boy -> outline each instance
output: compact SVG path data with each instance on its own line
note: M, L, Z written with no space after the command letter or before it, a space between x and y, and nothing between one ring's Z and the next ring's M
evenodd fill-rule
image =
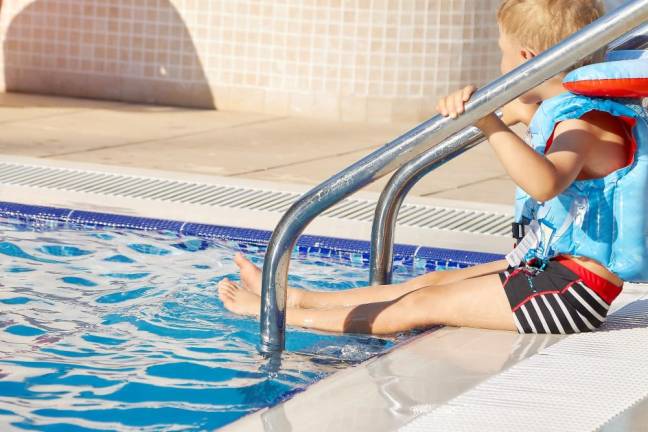
M523 95L505 109L505 123L524 120L542 104L534 116L532 125L551 119L551 109L562 110L566 113L547 135L546 130L537 133L538 124L530 130L533 148L518 137L496 115L489 115L476 123L488 139L499 159L515 183L520 187L518 213L531 218L530 234L515 251L504 260L458 270L429 273L401 284L359 288L338 292L317 292L288 288L287 324L328 331L381 334L388 334L440 324L515 331L522 333L571 333L592 330L602 324L610 304L622 289L623 281L603 263L591 258L581 250L571 254L556 248L563 232L548 231L548 218L558 209L544 204L566 199L580 204L586 198L574 192L576 184L593 184L631 164L632 159L626 126L610 113L595 108L576 115L572 106L587 99L564 92L562 73ZM501 71L506 73L603 15L603 7L598 0L503 0L497 14L500 29ZM260 307L261 271L238 253L235 260L240 269L242 287L224 279L219 285L219 295L226 308L237 314L258 315ZM437 108L442 115L454 118L460 116L475 87L469 86L440 100ZM575 207L576 218L569 219L561 229L566 230L585 217L577 212L582 207ZM580 65L601 61L600 56L594 56ZM517 119L512 111L516 109L522 110ZM593 218L599 208L592 205ZM593 188L586 193L598 193ZM538 219L540 212L547 217Z

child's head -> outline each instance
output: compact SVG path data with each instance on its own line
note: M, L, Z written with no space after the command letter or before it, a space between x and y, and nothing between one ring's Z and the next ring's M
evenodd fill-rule
M501 67L502 73L506 73L554 45L602 16L605 11L602 0L502 0L497 15L500 32L500 38L499 42L502 53L502 60ZM605 48L576 65L572 69L586 64L602 61ZM533 96L531 92L520 99L524 102L533 103Z

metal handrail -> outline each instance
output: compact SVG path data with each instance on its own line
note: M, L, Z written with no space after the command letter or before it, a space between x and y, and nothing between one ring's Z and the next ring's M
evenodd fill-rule
M413 186L429 173L484 141L485 137L480 129L470 126L406 164L396 171L383 190L379 198L376 206L372 228L370 254L369 285L382 285L391 283L392 279L394 235L398 213L405 198Z
M618 39L610 45L610 50L629 50L644 49L648 48L648 23L645 23L634 30L629 32L625 35Z
M370 254L369 285L382 285L392 283L394 236L399 211L408 193L421 179L434 170L468 150L476 146L485 140L485 136L478 128L471 126L446 140L437 146L427 151L417 158L405 164L395 172L383 190L377 202L373 221ZM620 50L642 49L648 47L648 25L643 25L638 29L618 39L609 46L609 51Z
M276 227L270 240L264 263L262 281L260 328L261 332L259 351L264 354L277 354L285 348L285 319L288 272L291 254L298 237L309 223L318 215L336 203L375 180L385 175L473 123L613 41L631 29L638 26L648 19L648 0L636 0L631 3L602 18L571 36L559 44L477 91L466 105L464 114L456 119L449 118L438 115L428 120L322 183L305 194L289 208Z

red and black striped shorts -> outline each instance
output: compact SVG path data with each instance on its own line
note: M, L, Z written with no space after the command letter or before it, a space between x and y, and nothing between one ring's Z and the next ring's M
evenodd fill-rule
M515 323L520 333L540 333L567 334L592 331L604 322L611 303L619 294L622 288L593 273L565 257L559 257L549 261L543 271L530 266L522 266L499 273L502 283L513 312Z

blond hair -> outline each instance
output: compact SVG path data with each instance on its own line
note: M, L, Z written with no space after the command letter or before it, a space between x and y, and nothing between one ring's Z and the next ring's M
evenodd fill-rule
M605 6L601 0L502 0L497 13L497 18L502 30L526 48L533 50L539 53L547 49L601 17L605 14ZM605 47L575 66L571 69L587 64L602 61L606 50Z

